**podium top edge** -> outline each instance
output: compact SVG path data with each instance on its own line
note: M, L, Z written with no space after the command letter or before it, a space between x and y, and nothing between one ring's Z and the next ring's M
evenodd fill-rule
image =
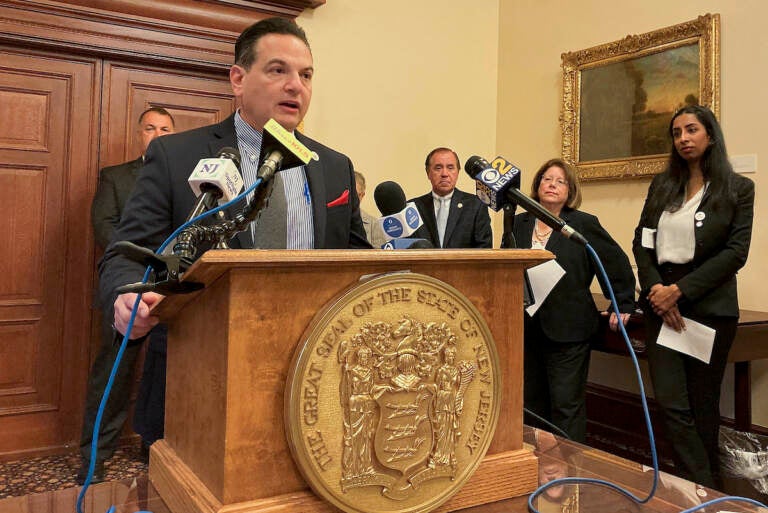
M519 272L555 257L551 252L544 250L518 249L446 249L370 250L332 249L302 250L228 249L207 251L184 273L184 280L200 283L207 287L226 274L252 271L268 273L288 271L302 273L316 271L325 272L354 272L362 274L377 274L402 271L406 269L420 272L438 267L443 271L456 272L461 270L476 269L500 273ZM157 314L168 319L201 292L172 297L161 304Z
M282 250L266 249L231 249L229 250L209 250L201 256L192 268L223 264L238 266L272 267L288 264L299 264L304 263L315 266L369 263L394 263L405 264L409 263L442 262L449 260L453 263L512 263L528 267L555 258L551 252L544 250L520 249L423 249L389 250L373 249L369 250L347 249Z

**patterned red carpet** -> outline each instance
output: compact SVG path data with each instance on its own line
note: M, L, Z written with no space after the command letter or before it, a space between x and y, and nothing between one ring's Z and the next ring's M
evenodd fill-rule
M80 466L80 459L79 454L69 454L67 455L51 456L7 462L0 462L0 499L11 497L57 490L77 486L75 482L75 476ZM147 463L142 460L140 447L136 445L119 448L113 457L105 462L106 480L111 481L127 479L147 474Z

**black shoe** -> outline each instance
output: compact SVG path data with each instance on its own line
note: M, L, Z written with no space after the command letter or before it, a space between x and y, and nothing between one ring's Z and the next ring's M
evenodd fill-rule
M105 480L105 472L104 463L101 461L96 461L94 472L90 484L94 484L102 482ZM76 475L75 480L77 484L82 486L85 482L89 468L89 462L84 460L83 461Z

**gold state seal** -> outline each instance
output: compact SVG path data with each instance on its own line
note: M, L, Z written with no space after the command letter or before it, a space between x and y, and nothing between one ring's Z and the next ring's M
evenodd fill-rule
M435 509L461 488L481 461L492 438L498 416L501 386L498 358L489 329L474 306L453 287L428 276L406 273L376 276L344 293L313 320L294 358L286 388L285 409L288 440L298 467L317 494L347 512L426 512Z

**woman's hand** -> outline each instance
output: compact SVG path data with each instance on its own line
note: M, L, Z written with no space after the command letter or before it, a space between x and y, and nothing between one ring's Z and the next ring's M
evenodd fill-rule
M685 329L685 325L683 317L681 315L677 306L674 306L661 315L661 316L665 324L679 333Z
M627 313L621 313L618 317L615 312L611 312L609 320L609 327L612 331L617 332L619 331L618 320L620 318L623 325L626 326L631 314ZM609 312L603 312L603 315L607 315Z
M666 312L677 305L677 301L683 296L677 285L673 284L666 286L657 283L656 285L652 286L648 295L648 299L653 310L656 314L663 317Z

